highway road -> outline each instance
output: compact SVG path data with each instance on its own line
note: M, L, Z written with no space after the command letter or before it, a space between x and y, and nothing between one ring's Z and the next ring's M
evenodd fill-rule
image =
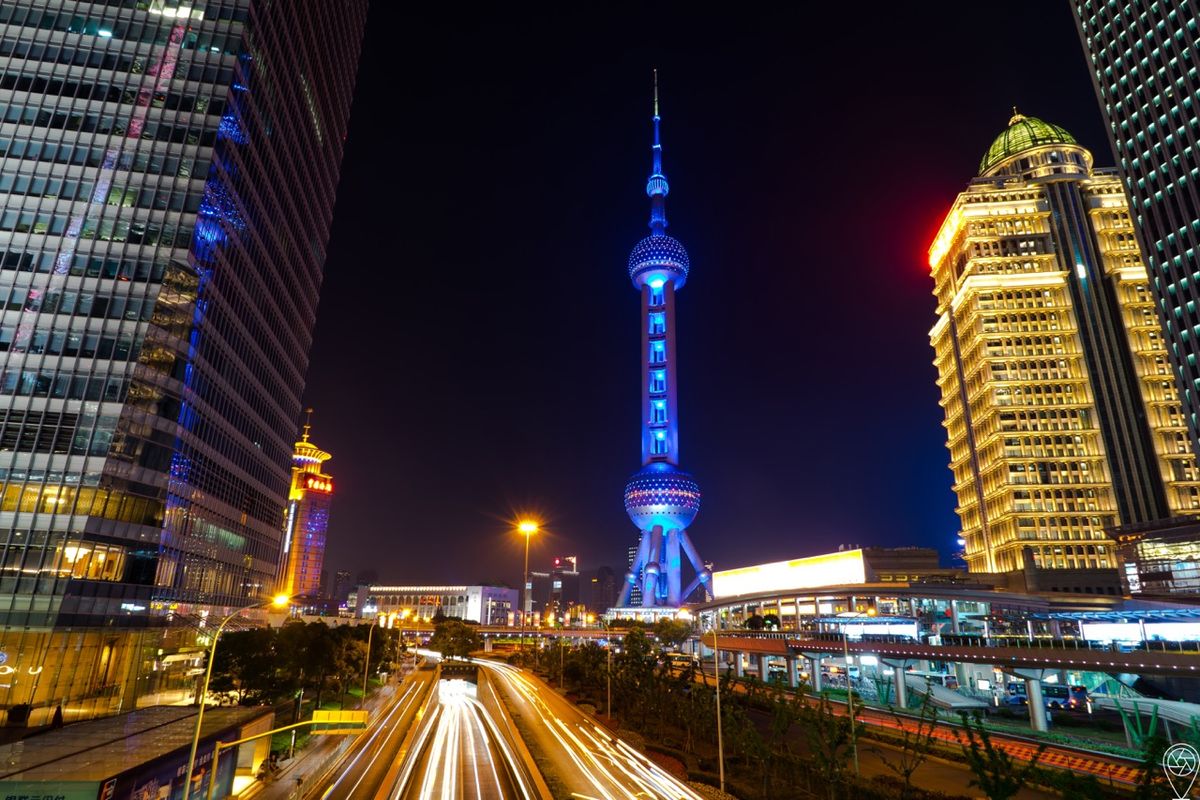
M322 800L350 800L354 798L371 797L381 787L389 769L397 756L406 733L431 685L435 674L433 669L418 669L405 678L399 688L396 701L383 709L379 717L360 738L338 770L326 780L325 785L305 793L310 797L318 797Z
M524 719L532 740L526 743L551 761L555 775L576 800L633 800L638 797L653 800L703 800L702 796L664 771L636 750L612 736L592 719L540 681L527 673L503 663L478 659L474 662L487 671L497 689L509 699L515 714Z
M395 800L535 800L538 796L519 764L519 758L477 697L475 684L464 680L439 680L436 700L421 723L388 796Z

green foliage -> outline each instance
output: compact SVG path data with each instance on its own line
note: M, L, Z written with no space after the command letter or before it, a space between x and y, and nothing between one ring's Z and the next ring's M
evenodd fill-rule
M765 618L757 614L754 614L746 619L744 623L744 627L750 630L762 630L765 626Z
M891 712L899 732L899 753L878 748L874 750L881 761L900 781L900 800L907 800L915 794L912 782L913 775L927 759L934 747L934 734L938 723L937 712L931 701L931 695L927 693L923 700L915 726L893 708Z
M222 634L216 651L210 690L219 693L233 693L239 703L246 705L274 703L303 691L314 692L318 707L329 688L344 694L362 679L367 654L367 639L371 637L370 668L378 669L395 652L394 633L376 628L372 634L370 625L347 625L331 627L322 622L289 621L279 628L259 628Z
M690 637L693 631L693 624L682 620L663 618L656 622L653 629L654 635L661 644L671 649L676 648Z
M854 706L855 717L851 718L848 714L835 714L827 696L823 695L817 705L806 705L804 723L809 745L809 754L818 775L832 800L847 780L847 766L852 755L852 746L861 726L857 719L857 714L861 706Z
M1145 739L1141 761L1140 777L1134 795L1135 800L1166 800L1175 796L1161 765L1164 753L1169 745L1168 741L1160 735L1155 735Z
M963 712L960 716L968 742L962 746L963 754L974 776L969 785L980 789L989 800L1007 800L1018 793L1036 773L1037 763L1047 746L1044 742L1040 744L1029 762L1021 767L1005 750L994 745L986 728L978 714L972 718Z
M438 652L445 658L466 658L472 652L482 649L483 645L482 638L475 627L458 620L446 619L437 624L429 643L429 648Z

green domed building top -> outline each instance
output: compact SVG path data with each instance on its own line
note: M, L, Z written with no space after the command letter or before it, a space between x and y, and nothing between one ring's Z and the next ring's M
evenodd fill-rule
M1048 144L1063 144L1078 145L1077 140L1063 128L1038 119L1021 115L1014 109L1014 113L1007 128L997 136L987 151L980 165L979 174L984 175L994 166L1012 156L1029 149Z

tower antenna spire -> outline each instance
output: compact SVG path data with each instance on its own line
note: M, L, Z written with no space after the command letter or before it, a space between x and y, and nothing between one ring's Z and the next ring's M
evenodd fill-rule
M662 167L662 147L660 137L660 124L657 69L653 69L653 117L652 172L648 179L646 190L652 204L649 226L653 235L663 235L668 224L665 209L665 198L669 191L669 186Z
M314 409L310 407L305 409L306 416L306 420L303 428L302 441L308 442L311 428L311 419Z

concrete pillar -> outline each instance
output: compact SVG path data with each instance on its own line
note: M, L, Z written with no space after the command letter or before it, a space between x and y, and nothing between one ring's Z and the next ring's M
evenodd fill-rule
M484 652L493 652L493 640L489 637L485 637L484 642Z
M1032 728L1036 731L1044 732L1048 730L1046 711L1040 678L1028 678L1024 678L1026 689L1026 695L1028 702L1029 714Z
M738 678L744 678L744 654L740 652L735 652L734 656L735 676Z
M793 689L799 688L799 658L790 655L787 659L787 670L789 686Z
M810 684L813 694L820 693L822 689L821 674L821 660L819 656L814 658L810 658Z
M906 673L902 665L893 668L893 674L895 690L895 697L894 704L896 708L903 709L907 708L908 703L907 698Z
M759 654L757 658L758 662L759 679L765 683L769 680L768 657L764 654Z

